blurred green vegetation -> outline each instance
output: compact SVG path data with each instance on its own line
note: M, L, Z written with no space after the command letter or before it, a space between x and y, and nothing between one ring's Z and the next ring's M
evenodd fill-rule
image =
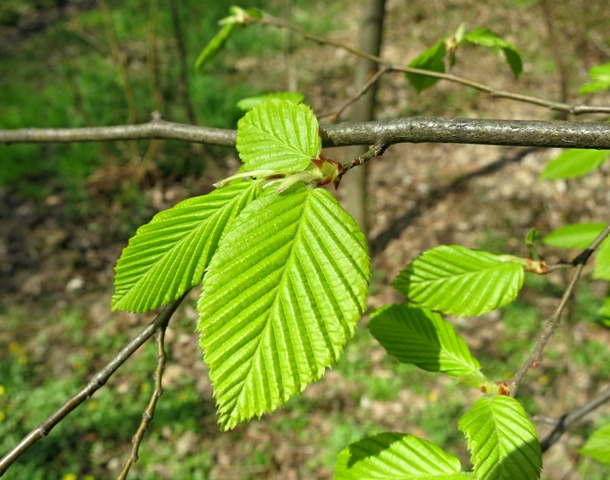
M126 99L131 87L136 107L136 123L149 121L152 110L159 109L167 120L189 123L187 111L179 92L180 76L180 56L169 3L107 0L113 34L109 34L100 8L84 10L65 19L50 22L42 32L25 35L17 52L0 54L0 71L9 73L0 75L0 128L52 127L56 128L115 125L125 124L131 113ZM233 0L184 0L177 2L182 39L186 52L187 80L191 106L198 124L213 127L234 128L242 113L234 104L242 98L280 88L283 78L249 78L247 68L252 65L240 66L238 59L253 60L255 64L266 56L280 53L287 47L284 31L254 27L235 31L222 54L200 75L194 74L194 62L202 48L218 29L217 21L227 15ZM67 190L69 197L82 198L85 181L92 172L104 165L151 167L151 158L147 157L150 141L100 143L0 145L0 186L40 199L57 189ZM228 150L211 147L197 149L186 143L166 141L155 150L152 164L158 177L174 180L204 173L209 162L221 163ZM0 4L0 22L9 26L20 18L65 2L54 0L8 1ZM293 4L294 15L300 23L318 31L326 25L316 19L315 8L320 2L297 0ZM250 0L247 5L281 17L285 5L281 1ZM128 81L121 75L121 63L114 58L111 46L114 36L124 60ZM156 34L156 56L150 55L152 32ZM154 101L156 93L161 98L158 106ZM157 64L150 64L154 56Z

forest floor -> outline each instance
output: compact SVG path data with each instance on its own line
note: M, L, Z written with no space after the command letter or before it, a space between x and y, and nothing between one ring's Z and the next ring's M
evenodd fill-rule
M366 331L367 315L340 363L282 410L222 434L217 429L211 388L195 332L197 291L193 291L170 325L166 340L169 359L164 378L166 391L142 447L134 478L287 479L331 478L335 455L351 441L385 430L413 433L441 444L468 464L468 456L456 420L480 394L458 387L444 378L397 366ZM38 387L48 394L39 411L49 413L62 402L60 397L107 362L122 344L150 321L154 314L135 315L109 312L114 264L137 224L125 227L130 208L113 197L117 185L136 185L140 197L137 218L146 218L188 196L208 192L216 179L208 175L175 183L130 166L107 165L87 179L87 211L76 208L61 187L36 200L8 187L0 188L0 360L25 363L22 388ZM369 165L369 221L373 275L369 309L402 300L389 283L420 252L441 244L455 244L502 253L528 255L522 238L535 226L544 235L564 224L607 219L610 208L610 165L580 180L550 182L537 179L546 162L560 151L465 145L395 145ZM525 72L516 82L500 56L471 47L460 53L454 72L508 90L560 100L562 79L549 42L557 42L570 69L565 79L572 93L586 80L589 67L609 61L607 31L598 27L610 19L603 2L592 2L587 16L571 18L580 1L565 1L553 8L554 37L550 35L540 3L502 1L494 8L480 6L478 1L411 2L408 10L389 0L382 56L402 65L464 23L469 28L488 26L518 47L524 58ZM74 425L49 436L30 460L61 478L71 471L80 478L108 478L120 469L150 392L154 361L153 345L144 348L109 382L108 391L74 413ZM607 284L585 280L541 366L527 378L522 389L528 412L539 418L555 418L580 405L608 383L610 331L595 323L595 314L607 292ZM451 319L481 362L499 381L508 379L527 355L540 322L554 310L569 277L556 272L545 279L530 279L516 305L478 318ZM264 85L271 78L296 85L317 113L336 110L355 92L351 84L354 59L344 52L308 42L293 50L289 72L282 57L241 64L236 74ZM382 79L379 90L378 118L417 115L519 119L552 119L558 115L541 107L493 98L444 82L418 96L399 74ZM576 453L593 426L610 413L605 406L545 454L545 479L607 478L607 471ZM355 7L341 19L341 30L327 32L332 38L352 44L357 37L359 12ZM214 172L228 175L237 165L235 153L228 151ZM62 451L78 446L86 456L86 466L62 457ZM28 403L27 424L34 425L44 418ZM347 161L344 150L335 148L324 153L336 161ZM572 254L546 248L549 263ZM67 388L50 386L48 379L72 379ZM607 95L581 99L583 103L609 103ZM542 421L536 424L542 435L551 428ZM573 94L567 101L582 102Z

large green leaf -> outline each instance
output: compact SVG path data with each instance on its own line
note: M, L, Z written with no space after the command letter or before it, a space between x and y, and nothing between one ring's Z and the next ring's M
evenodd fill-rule
M610 464L610 424L608 424L596 430L579 451L582 454L589 456L598 461L606 464Z
M248 171L264 169L283 171L288 170L303 170L310 165L312 158L317 158L321 149L321 141L318 122L310 108L302 104L296 104L291 100L273 99L255 107L243 116L238 123L237 140L237 148L244 165L243 170Z
M228 429L241 422L276 408L322 375L325 369L338 359L347 340L352 336L366 303L369 274L369 259L365 238L354 221L327 191L296 184L281 195L269 188L243 211L221 242L204 278L202 295L198 304L200 343L204 351L218 405L221 428Z
M564 179L582 176L591 173L597 169L610 158L610 153L606 150L570 149L563 151L560 155L549 162L539 177L542 179Z
M463 41L464 41L487 47L498 48L502 51L509 66L515 78L518 78L523 69L521 57L516 47L512 44L498 36L490 30L486 28L478 28L470 31L463 36Z
M565 225L555 230L542 239L545 244L561 248L580 249L587 248L603 230L607 224L598 222L599 223L585 223Z
M535 480L539 478L542 467L542 453L534 427L527 417L521 405L515 399L505 396L489 396L479 399L465 415L459 420L459 428L466 435L476 478L483 480L509 480L520 479Z
M461 472L461 465L459 459L447 453L432 443L409 434L393 433L382 433L354 443L347 447L339 454L334 474L334 480L360 480L364 479L377 480L434 480L454 480L472 478L469 474Z
M402 363L412 363L425 370L435 372L443 372L455 376L479 376L484 383L486 378L480 373L480 364L472 355L464 340L456 333L452 325L446 321L438 314L416 306L407 304L387 306L374 312L369 322L369 328L372 334L390 354L398 358Z
M522 266L487 252L472 250L459 246L439 246L422 254L403 270L393 282L394 287L414 302L430 309L460 316L475 316L487 313L508 303L515 299L523 283L524 271Z
M445 70L444 58L446 53L444 42L441 41L429 48L414 59L409 65L409 67L443 73ZM418 93L426 89L431 87L437 83L440 79L430 76L417 74L407 73L405 75L410 84L416 89Z
M221 236L224 230L247 204L253 200L260 192L260 188L252 182L239 181L206 195L188 199L165 211L159 213L147 224L140 227L123 252L116 265L115 289L111 305L113 310L118 309L137 312L144 312L168 303L178 298L185 292L200 281Z

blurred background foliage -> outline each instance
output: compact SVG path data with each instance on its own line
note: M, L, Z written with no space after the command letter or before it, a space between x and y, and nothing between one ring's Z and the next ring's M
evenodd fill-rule
M209 192L212 183L238 165L232 149L164 141L0 146L0 377L0 455L6 451L72 394L152 317L108 313L113 264L130 235L156 212L187 196ZM222 54L197 77L193 67L200 50L215 33L233 0L4 0L0 2L0 128L99 126L147 122L152 111L160 110L166 120L233 129L242 113L234 106L241 97L298 87L318 112L331 110L345 100L354 70L344 54L313 50L299 68L299 84L295 85L292 53L310 48L306 41L266 27L236 31ZM337 366L280 411L221 435L215 422L214 401L194 335L196 291L168 329L166 388L129 479L299 479L330 478L337 453L353 440L385 430L405 431L427 438L467 461L468 457L456 420L479 394L461 389L450 381L398 363L384 354L365 328L359 330ZM575 201L561 191L550 198L533 198L536 164L516 164L502 173L501 190L495 177L441 198L427 197L479 163L495 160L499 151L482 146L460 151L444 146L408 146L387 152L379 166L372 211L381 226L388 215L424 205L405 228L406 235L374 260L371 308L400 299L387 291L393 274L422 249L440 243L462 243L499 253L520 253L520 235L540 223L548 232L547 212L558 210L562 221L599 220L600 199ZM156 349L153 343L142 348L112 380L13 466L4 479L87 480L115 477L129 454L130 443L151 392ZM504 0L496 2L399 0L389 3L386 56L404 63L467 20L470 26L490 26L511 37L526 59L526 75L510 88L553 98L557 68L549 51L538 0ZM548 361L533 373L521 397L530 415L558 415L589 397L608 377L608 330L600 325L597 312L607 289L597 284L584 284L547 356ZM516 368L566 283L561 276L529 279L521 299L502 311L481 319L452 319L492 378L505 381ZM470 90L445 84L416 98L400 78L391 77L382 83L380 116L425 114L539 118L549 113L512 103L494 103ZM556 25L565 34L562 52L582 84L590 67L607 59L607 1L566 0L557 4ZM352 44L360 10L345 0L254 0L244 4L293 21L312 33L331 34ZM547 464L557 466L544 478L607 479L609 469L574 453L596 424L604 424L610 417L608 410L573 433ZM474 55L463 62L468 75L513 82L501 60ZM583 189L600 191L607 173L602 172L582 182ZM523 26L525 33L501 30L509 24ZM433 211L447 199L453 210ZM171 5L177 8L180 30L176 30ZM188 88L188 102L181 94L183 82ZM541 409L552 398L552 411Z
M189 123L189 109L197 124L215 127L234 128L242 113L235 105L239 99L269 90L269 79L248 78L246 70L252 62L264 62L264 58L280 54L287 49L285 34L276 30L240 29L233 35L222 55L206 68L205 74L196 76L193 67L200 50L218 29L217 21L228 15L230 0L188 0L168 2L130 0L126 1L8 0L0 3L0 25L7 36L0 51L0 96L0 128L97 126L147 122L153 110L159 110L167 120ZM103 165L105 169L113 167L141 176L150 175L172 181L203 173L210 162L221 162L227 149L197 148L181 142L160 142L153 148L146 142L111 142L103 145L94 143L0 146L0 185L42 199L58 188L65 188L75 200L87 194L84 180ZM289 8L297 10L305 26L321 27L315 18L317 2L297 0ZM254 0L248 5L279 16L285 8L283 1ZM189 93L188 105L180 96L181 82L185 82ZM180 43L184 45L186 77L182 74ZM273 84L279 88L286 80L278 77ZM172 5L176 9L179 31L172 15Z

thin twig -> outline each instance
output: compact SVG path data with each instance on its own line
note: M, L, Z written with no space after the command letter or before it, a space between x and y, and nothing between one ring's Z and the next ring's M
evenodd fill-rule
M412 143L437 143L493 145L556 148L610 149L610 123L602 122L533 121L430 117L409 117L387 120L380 120L369 122L347 122L321 127L323 147L335 147L357 145ZM152 139L165 139L232 147L236 144L237 131L177 123L162 120L160 114L155 112L151 121L142 124L98 127L47 129L32 128L8 130L0 130L0 143L62 143Z
M555 312L544 322L540 331L533 350L530 354L527 359L518 370L510 381L510 393L511 397L515 397L517 393L520 382L531 368L540 362L543 350L559 323L562 314L572 294L581 275L585 265L589 258L607 236L610 235L610 226L607 226L589 246L570 263L576 267L574 274L567 287Z
M116 35L113 28L111 15L105 0L96 0L101 12L107 39L110 45L113 60L118 71L120 77L125 100L127 104L129 113L126 123L133 124L137 118L137 105L134 92L131 83L127 70L124 53L120 46Z
M196 124L197 122L190 96L188 85L188 78L187 57L183 33L180 21L180 14L178 4L178 0L171 0L169 2L175 40L176 44L179 73L177 77L177 85L183 107L185 110L187 119L190 124Z
M372 159L383 154L388 147L388 145L383 143L375 143L363 154L357 157L348 163L343 165L342 166L342 171L341 176L346 172L355 167L362 165Z
M147 27L147 38L146 42L147 48L147 63L152 100L152 105L153 111L162 111L162 96L159 84L159 67L157 41L158 17L158 0L151 0L149 10L149 17Z
M138 451L144 435L148 427L154 416L154 412L158 401L163 392L162 381L162 377L166 362L166 355L164 345L165 332L167 325L162 325L157 328L157 367L154 376L154 390L147 407L142 416L141 422L137 430L132 439L132 448L131 453L126 463L117 480L125 480L131 467L138 459Z
M555 422L555 426L551 432L541 441L541 447L543 452L547 451L553 444L557 442L564 433L574 424L586 415L610 400L610 387L608 387L582 406L571 413L562 415L559 420Z
M395 71L432 77L463 85L487 93L493 98L504 98L540 106L556 111L560 111L575 115L579 115L587 113L597 113L610 114L610 106L571 105L566 103L550 101L539 97L525 95L498 89L470 79L450 74L403 66L397 66L378 56L367 53L358 49L326 37L312 34L295 25L266 16L260 19L252 19L253 23L291 30L300 34L304 38L322 44L345 50L356 56L368 59Z
M329 117L330 121L335 121L339 119L343 112L351 105L367 93L380 79L383 75L391 71L391 68L385 66L380 69L360 88L356 94L352 96L349 100L334 113L328 113L320 115L320 118L325 118Z
M52 429L70 413L102 387L120 366L140 347L150 338L159 327L167 325L173 314L184 298L186 294L165 307L146 328L121 349L119 353L105 366L99 371L94 376L80 391L70 398L59 408L36 428L29 433L14 447L0 459L0 476L28 449L41 439L49 434Z

